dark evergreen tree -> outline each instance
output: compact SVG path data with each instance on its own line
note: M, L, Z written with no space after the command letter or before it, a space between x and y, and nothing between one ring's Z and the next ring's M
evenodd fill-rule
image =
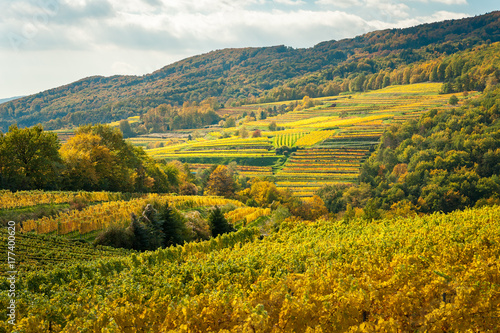
M168 202L160 208L159 216L158 217L161 222L161 229L163 233L163 246L166 247L173 245L181 244L185 241L186 227L183 220L179 213L169 206Z
M139 251L149 250L149 236L148 232L143 224L142 224L133 212L131 215L131 223L127 230L133 234L132 241L132 249Z
M149 250L154 250L163 246L164 242L164 235L162 229L163 221L162 221L158 212L150 203L144 209L141 218L146 231L148 235L148 243L146 249Z
M209 216L209 220L210 230L212 234L213 237L215 237L222 234L231 232L236 231L232 225L228 223L228 222L224 216L224 215L218 206L216 206L211 212Z

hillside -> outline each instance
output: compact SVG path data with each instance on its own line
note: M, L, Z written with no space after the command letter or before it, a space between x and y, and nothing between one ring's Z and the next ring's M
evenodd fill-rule
M180 61L145 76L89 77L76 82L0 105L0 129L6 131L9 125L16 122L21 126L31 126L42 122L48 130L89 123L104 123L142 114L161 104L181 104L186 101L201 101L210 97L216 97L220 103L241 103L255 102L257 98L266 96L272 99L268 93L274 88L278 88L291 81L295 86L303 84L303 89L295 96L287 96L288 99L301 98L307 93L307 84L316 85L346 79L353 75L366 75L448 55L482 44L500 41L500 12L493 12L488 14L471 18L433 23L406 29L396 29L372 32L352 39L324 42L308 49L295 49L283 46L219 50ZM305 77L305 83L299 80Z
M257 239L258 229L246 229L208 241L122 257L118 256L82 262L20 275L16 286L18 315L14 331L8 323L5 311L0 316L0 331L7 332L191 332L421 332L427 331L452 332L478 331L491 333L497 330L500 299L499 253L500 249L500 208L496 206L472 210L404 219L383 220L371 222L356 220L347 223L343 221L283 222L280 231L262 239ZM0 302L3 309L8 307L7 293L3 293ZM6 278L0 278L2 289L8 289Z

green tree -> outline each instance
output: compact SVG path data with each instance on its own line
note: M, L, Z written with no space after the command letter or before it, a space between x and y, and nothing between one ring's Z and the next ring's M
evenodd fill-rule
M129 226L126 230L126 232L134 236L131 239L132 249L140 251L148 250L149 246L149 235L146 228L137 217L133 212L131 215L131 222Z
M276 131L277 129L277 125L275 121L273 121L269 124L268 129L271 131Z
M120 121L119 126L120 124L120 129L122 133L124 138L128 138L133 137L136 135L134 131L132 129L128 120L124 119Z
M235 127L236 126L236 122L234 118L232 117L228 117L224 123L224 127L227 128Z
M168 247L172 245L182 244L186 240L185 236L187 232L186 226L182 217L175 209L171 208L167 202L160 208L158 217L161 225L161 229L163 233L163 246Z
M324 201L325 205L329 212L333 213L337 213L345 210L347 205L346 199L342 194L353 185L347 184L337 184L335 185L327 185L320 189L317 193L322 200Z
M56 134L44 131L42 126L38 125L31 128L20 129L16 125L12 125L7 133L0 136L0 184L2 188L7 188L13 190L48 189L54 189L58 187L61 170L63 166L59 151L60 143Z
M449 99L448 103L451 105L457 105L459 100L458 99L456 95L452 95Z
M239 129L239 136L242 138L247 138L249 134L248 131L245 126L244 126Z

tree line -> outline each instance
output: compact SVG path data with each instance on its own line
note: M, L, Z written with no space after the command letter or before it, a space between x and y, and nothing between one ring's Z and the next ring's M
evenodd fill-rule
M134 147L123 139L122 133L117 129L106 125L82 126L75 131L75 135L62 145L55 133L44 131L42 126L38 125L31 128L19 128L13 124L7 133L0 133L0 187L4 189L17 190L84 190L91 191L102 190L122 192L168 192L175 191L181 184L179 177L180 170L174 166L161 163L147 156L141 148Z

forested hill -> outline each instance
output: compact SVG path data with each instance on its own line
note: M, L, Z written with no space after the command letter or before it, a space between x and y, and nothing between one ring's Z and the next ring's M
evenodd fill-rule
M210 97L216 97L220 103L250 103L260 99L268 101L286 98L300 98L311 87L336 82L343 89L362 89L363 85L346 85L344 80L354 80L358 77L387 71L453 54L483 44L489 44L500 41L500 12L496 11L485 15L459 20L454 20L422 25L406 29L395 29L372 32L352 39L324 42L307 49L296 49L284 46L219 50L185 59L144 76L89 77L70 84L5 103L0 105L0 129L5 131L11 123L17 123L21 126L31 126L41 122L48 130L93 122L107 122L141 114L161 104L181 104L186 101L201 101ZM284 87L301 88L285 96L274 96L271 91Z

